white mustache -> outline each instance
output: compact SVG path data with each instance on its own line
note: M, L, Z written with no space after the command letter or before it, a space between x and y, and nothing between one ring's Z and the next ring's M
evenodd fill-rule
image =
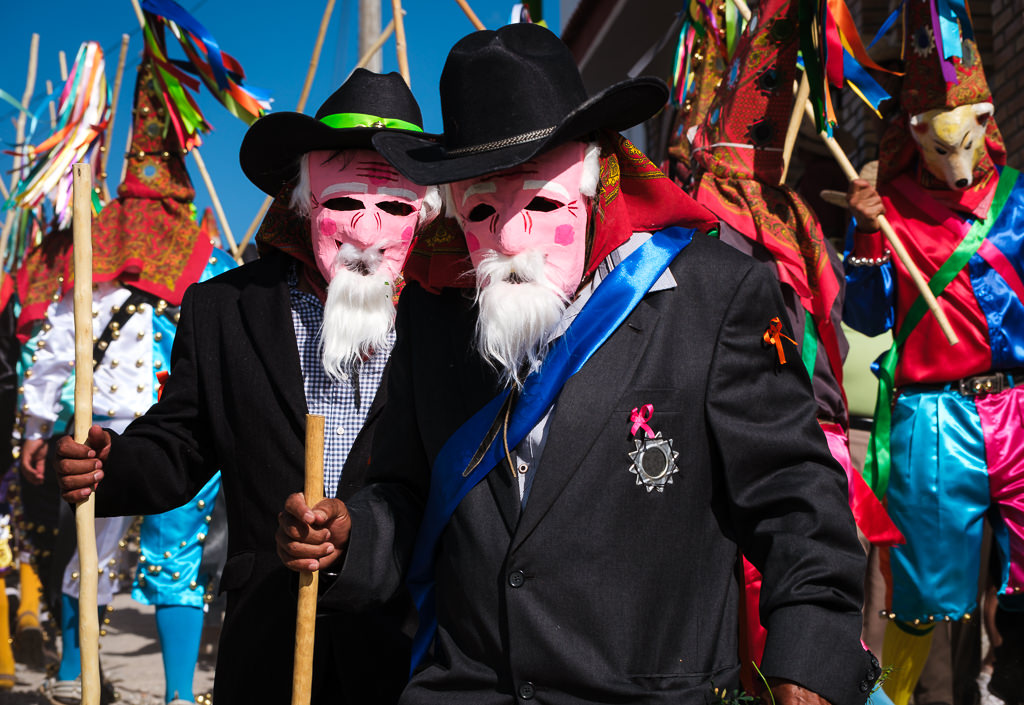
M511 284L519 284L536 282L547 286L547 278L545 269L546 259L542 252L531 250L511 255L505 255L493 250L489 250L483 254L480 262L475 271L479 289L500 282L505 282Z
M383 259L382 248L376 247L361 249L350 243L343 243L340 248L335 258L335 271L341 266L350 271L365 276L375 274Z

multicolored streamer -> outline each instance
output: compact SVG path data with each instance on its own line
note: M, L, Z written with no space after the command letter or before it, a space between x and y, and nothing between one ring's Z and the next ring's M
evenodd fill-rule
M12 197L19 207L30 210L39 207L47 197L51 200L58 227L66 227L71 221L72 191L71 165L82 162L98 165L99 150L104 142L104 133L110 118L110 90L104 74L105 64L102 49L97 42L88 42L81 46L59 97L58 120L53 133L38 145L25 147L22 151L27 163L32 164L12 192Z
M168 107L172 126L185 150L201 144L200 133L210 131L211 127L200 110L192 94L199 91L199 82L191 76L197 76L216 98L230 113L249 125L271 108L268 91L244 85L245 73L238 61L221 49L217 41L205 27L173 0L144 0L143 5L147 20L144 30L147 50L154 60L161 89ZM175 60L168 57L157 26L167 28L180 44L187 60Z

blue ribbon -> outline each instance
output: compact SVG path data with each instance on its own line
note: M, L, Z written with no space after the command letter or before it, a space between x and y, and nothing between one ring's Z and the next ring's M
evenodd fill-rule
M565 333L552 345L541 368L528 377L508 424L509 447L517 446L550 408L567 380L582 368L588 359L622 323L678 254L691 242L694 230L672 227L658 232L620 263L600 284ZM413 643L411 667L416 668L432 642L437 627L434 594L434 558L440 536L461 500L504 458L504 446L494 440L479 463L467 477L464 473L509 395L507 389L481 409L453 434L441 449L433 465L427 502L408 573L407 582L420 615L420 625Z
M203 25L173 0L143 0L143 10L162 17L173 22L183 29L188 31L202 42L207 50L210 66L216 82L220 90L227 90L229 86L227 71L224 65L219 46L216 40Z
M844 67L844 73L846 81L856 88L863 97L878 113L880 104L891 97L885 90L844 47L843 53Z

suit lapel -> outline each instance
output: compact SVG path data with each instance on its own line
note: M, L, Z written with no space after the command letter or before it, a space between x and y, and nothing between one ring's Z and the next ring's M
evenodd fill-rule
M513 551L525 540L548 511L582 463L597 436L604 431L607 418L626 389L647 346L659 318L658 312L642 300L625 322L609 338L576 375L567 381L557 401L546 445L513 541ZM623 427L625 431L628 419L623 419ZM627 458L623 452L623 465Z
M267 376L283 400L289 419L303 437L307 410L301 369L295 336L286 333L294 330L290 307L290 300L287 283L287 268L292 260L283 256L272 256L260 261L262 267L253 284L244 288L239 295L240 315L252 340L253 348L263 364Z

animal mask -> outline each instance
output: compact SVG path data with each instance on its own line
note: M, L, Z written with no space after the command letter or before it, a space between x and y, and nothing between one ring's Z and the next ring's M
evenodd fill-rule
M463 230L473 266L478 268L485 255L492 251L508 257L535 251L544 257L547 279L569 299L573 296L582 278L586 248L587 206L581 192L585 171L585 154L588 146L579 142L570 142L519 166L477 178L456 182L451 185L452 205Z
M934 109L910 117L911 133L918 147L927 170L945 183L950 189L962 191L970 187L974 180L974 170L986 152L985 135L988 123L993 113L993 104L984 102L947 109Z
M383 267L392 282L399 276L410 247L428 187L415 184L404 177L373 150L347 150L338 154L325 150L308 153L307 165L310 199L310 215L313 252L318 268L328 282L332 281L342 247L346 245L367 256L343 258L346 266L362 268L364 274L370 274Z

